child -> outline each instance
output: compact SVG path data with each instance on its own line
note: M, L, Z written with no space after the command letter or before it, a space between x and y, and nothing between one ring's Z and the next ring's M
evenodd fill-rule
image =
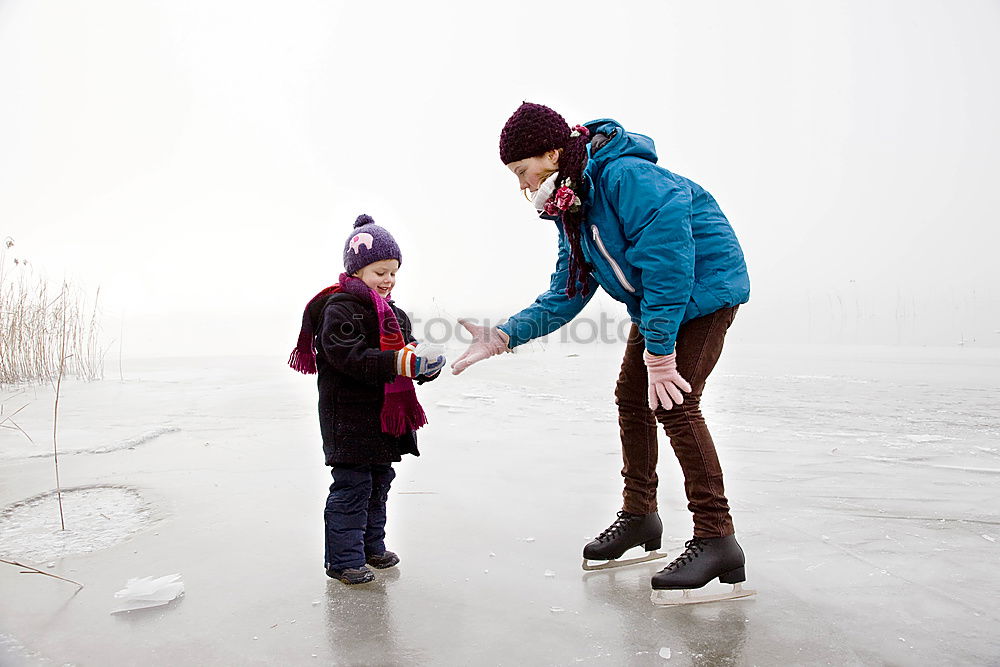
M332 467L333 480L325 509L325 564L327 575L349 585L370 582L376 577L366 564L381 570L398 564L399 557L385 547L386 500L395 473L391 464L407 453L418 456L415 430L426 423L426 417L416 397L411 377L420 383L436 378L445 363L442 346L416 344L408 317L390 299L402 255L394 238L367 215L360 215L354 223L355 231L345 244L343 256L345 269L337 283L321 291L306 305L298 342L288 361L293 369L309 374L318 372L319 416L326 464Z

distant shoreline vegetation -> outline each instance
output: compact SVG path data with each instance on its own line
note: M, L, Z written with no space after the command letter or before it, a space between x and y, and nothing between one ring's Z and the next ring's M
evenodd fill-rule
M0 385L55 380L61 373L89 381L103 379L104 350L99 345L98 303L101 289L96 290L92 307L81 290L64 281L58 290L52 290L46 280L27 259L13 256L14 240L5 236L0 243Z

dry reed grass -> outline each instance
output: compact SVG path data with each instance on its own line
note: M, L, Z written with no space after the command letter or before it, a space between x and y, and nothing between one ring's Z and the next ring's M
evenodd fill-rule
M13 239L6 237L0 245L0 385L55 381L62 373L89 381L102 379L105 351L101 346L98 307L100 292L98 288L91 306L83 292L63 281L58 291L53 291L43 276L26 260L12 256Z

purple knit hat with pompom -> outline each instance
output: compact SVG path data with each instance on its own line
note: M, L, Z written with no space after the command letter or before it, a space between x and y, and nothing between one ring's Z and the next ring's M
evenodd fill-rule
M386 259L395 259L401 263L401 254L398 244L389 232L376 224L370 216L363 214L356 219L354 226L354 232L347 240L344 247L343 258L346 273L353 274L369 264Z
M505 165L527 158L544 154L546 151L565 147L570 136L571 128L560 114L545 105L523 102L521 106L511 115L502 129L499 145L500 158Z

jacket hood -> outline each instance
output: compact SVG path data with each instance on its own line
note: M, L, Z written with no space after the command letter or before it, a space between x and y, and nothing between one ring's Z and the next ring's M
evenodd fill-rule
M596 154L592 154L592 144L588 144L588 156L594 164L588 169L592 174L599 170L608 162L624 156L632 156L647 160L652 163L656 163L658 159L653 140L649 137L641 134L626 132L618 122L611 119L597 119L584 124L590 131L592 136L596 133L601 133L609 137L608 141L596 151Z

